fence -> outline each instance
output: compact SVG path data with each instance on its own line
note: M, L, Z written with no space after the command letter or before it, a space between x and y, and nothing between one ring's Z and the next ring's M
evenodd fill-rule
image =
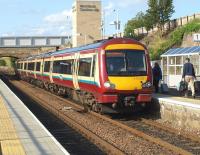
M181 26L185 25L191 21L195 19L200 19L200 13L196 13L198 14L195 14L191 16L187 16L176 19L170 21L164 25L164 31L167 31L173 29L177 27L181 27ZM138 35L142 35L149 34L155 32L159 31L158 30L158 29L159 28L155 27L152 29L148 31L144 28L146 27L142 27L140 28L134 29L134 33Z

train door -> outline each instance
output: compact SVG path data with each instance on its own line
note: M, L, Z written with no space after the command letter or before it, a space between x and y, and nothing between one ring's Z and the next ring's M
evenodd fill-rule
M34 64L34 68L33 72L34 74L34 78L37 79L36 69L37 61L35 61Z
M41 80L44 80L44 58L42 58L41 61L40 72L41 76Z
M96 82L95 76L96 66L96 55L95 53L92 57L92 61L90 75L90 82L91 80L94 85Z
M53 72L53 67L54 57L51 57L50 62L50 67L49 74L50 82L53 83L53 74L52 76Z
M26 70L26 77L28 77L28 61L26 61L26 68L25 66Z
M72 76L73 84L75 89L78 90L80 89L78 82L78 76L79 62L80 53L75 53L74 56L74 60L72 68Z

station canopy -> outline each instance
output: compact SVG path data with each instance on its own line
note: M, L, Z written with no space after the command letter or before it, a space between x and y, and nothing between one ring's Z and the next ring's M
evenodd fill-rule
M163 54L162 53L161 57L172 56L176 56L189 55L200 54L200 46L195 46L191 47L179 48L174 48L170 49Z

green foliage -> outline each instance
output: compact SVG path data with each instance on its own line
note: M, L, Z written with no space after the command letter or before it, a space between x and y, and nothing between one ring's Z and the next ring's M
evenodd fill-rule
M124 33L125 37L130 37L134 38L138 35L136 33L135 35L134 29L145 27L147 31L151 29L155 26L157 26L162 29L162 28L166 22L170 20L170 18L174 12L173 0L148 0L148 5L149 7L146 13L141 12L137 13L136 17L128 21L126 25L125 26Z
M1 59L0 60L0 66L6 66L6 64L5 60Z
M145 26L147 30L148 30L154 27L158 23L159 19L159 14L158 9L159 11L158 4L158 0L148 0L148 7L149 7L147 11L146 10L145 22Z
M15 67L15 64L16 58L8 57L2 57L0 60L0 66L6 66L11 67Z
M177 46L181 45L183 38L185 34L189 34L193 32L197 32L200 31L200 20L198 19L196 19L182 27L180 27L176 29L172 32L170 33L168 38L162 43L159 46L159 48L155 48L151 47L150 50L151 55L150 53L150 55L152 60L160 59L160 55L167 51L169 49L173 47L173 46Z
M134 29L139 28L144 26L144 18L145 14L142 12L138 12L140 13L137 13L136 17L128 21L128 22L125 26L124 32L124 36L127 37L133 38L137 37L137 34L135 34Z
M159 26L157 27L161 29L162 32L164 24L170 20L170 18L174 12L173 0L148 0L148 5L149 7L146 14L145 22L145 26L147 30L148 30L155 26Z

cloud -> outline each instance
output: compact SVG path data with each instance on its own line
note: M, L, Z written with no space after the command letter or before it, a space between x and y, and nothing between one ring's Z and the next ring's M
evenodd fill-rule
M111 2L107 2L109 3L103 8L103 10L106 16L110 15L113 11L114 9L114 3L110 1Z
M51 14L45 17L44 16L44 21L50 24L57 24L55 25L60 24L67 23L68 20L71 20L72 15L72 11L70 10L66 10L53 14Z
M148 1L146 0L109 0L108 3L108 5L104 8L111 6L113 7L111 8L116 8L114 7L121 8L134 8L134 4L135 5Z
M40 36L45 35L71 35L71 22L72 13L71 9L69 10L65 10L52 14L48 15L44 17L43 16L43 20L41 24L37 26L33 27L27 27L22 31L24 31L23 35L36 35Z

